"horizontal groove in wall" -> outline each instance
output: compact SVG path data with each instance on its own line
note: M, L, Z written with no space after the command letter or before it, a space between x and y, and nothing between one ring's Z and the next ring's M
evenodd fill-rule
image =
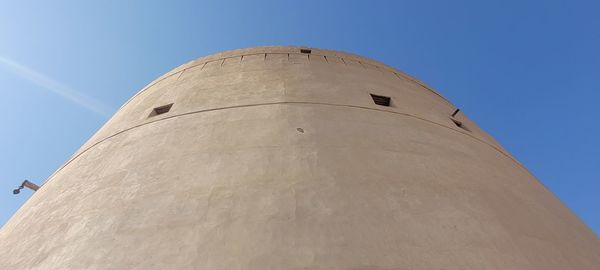
M134 129L161 121L168 120L180 117L206 112L240 108L276 105L290 105L301 104L308 105L331 106L359 109L369 110L405 116L420 120L437 126L442 127L469 137L492 148L497 152L513 161L520 167L529 172L524 166L509 154L500 148L465 131L456 129L450 126L439 123L411 114L375 108L353 105L336 104L312 102L273 102L269 103L249 104L207 109L177 114L136 125L116 132L101 139L84 149L77 152L69 159L57 170L51 175L47 179L44 184L47 182L52 180L54 176L76 159L85 153L90 149L109 139Z

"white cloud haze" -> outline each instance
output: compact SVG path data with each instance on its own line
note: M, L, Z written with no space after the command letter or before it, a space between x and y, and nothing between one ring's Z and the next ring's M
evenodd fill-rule
M81 93L47 76L13 60L2 56L0 56L0 65L5 67L10 71L23 78L39 86L43 89L55 94L71 102L97 114L104 116L110 116L113 110L107 106Z

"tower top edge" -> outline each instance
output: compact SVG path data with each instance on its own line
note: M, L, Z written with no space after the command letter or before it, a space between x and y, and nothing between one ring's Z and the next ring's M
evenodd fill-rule
M288 46L261 46L235 49L218 52L199 57L172 69L148 84L139 92L141 92L158 81L178 73L186 69L209 62L230 58L250 55L263 54L302 54L304 50L310 50L308 54L329 57L336 57L347 60L352 60L357 61L363 64L369 64L404 77L415 82L431 91L450 103L450 101L424 82L406 73L384 63L380 61L352 53L341 51L305 46L286 45Z
M262 46L243 48L223 51L199 57L181 66L184 66L199 62L203 62L220 59L245 55L268 53L278 54L279 53L292 53L299 54L306 50L311 51L307 54L323 56L331 56L348 59L373 64L399 72L398 70L382 62L370 58L355 54L342 51L306 46L298 46L290 45L288 46Z
M215 61L221 61L228 58L241 57L260 54L305 54L329 57L336 57L344 61L350 60L358 62L363 65L372 65L383 71L390 72L418 84L441 98L450 105L454 106L448 99L432 88L420 80L380 61L355 54L341 51L305 46L298 46L288 45L286 46L261 46L227 50L199 57L185 63L174 68L147 84L124 104L119 109L126 105L131 100L153 85L171 76L181 73L187 69L202 65Z

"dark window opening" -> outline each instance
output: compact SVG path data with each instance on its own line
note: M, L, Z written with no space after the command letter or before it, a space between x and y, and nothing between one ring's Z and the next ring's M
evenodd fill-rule
M300 51L301 53L310 54L311 52L311 50L309 49L301 49Z
M390 97L382 96L378 95L370 94L375 104L382 106L386 106L389 107L391 102L391 98Z
M171 108L173 105L173 103L170 104L154 108L150 114L149 117L151 117L162 114L169 112Z
M456 119L452 118L451 119L456 126L464 130L469 131L469 129L467 129L465 125L460 121Z

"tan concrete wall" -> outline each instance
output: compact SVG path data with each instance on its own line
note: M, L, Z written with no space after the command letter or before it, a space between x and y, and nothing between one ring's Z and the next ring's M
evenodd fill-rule
M594 234L488 135L461 113L457 117L469 131L456 126L449 117L456 107L420 82L376 61L349 54L313 48L309 56L296 47L264 47L231 51L205 57L180 66L150 84L137 94L35 193L0 231L0 269L416 269L600 269L600 242ZM369 93L392 97L392 107L375 106ZM168 113L148 118L153 108L174 102Z

